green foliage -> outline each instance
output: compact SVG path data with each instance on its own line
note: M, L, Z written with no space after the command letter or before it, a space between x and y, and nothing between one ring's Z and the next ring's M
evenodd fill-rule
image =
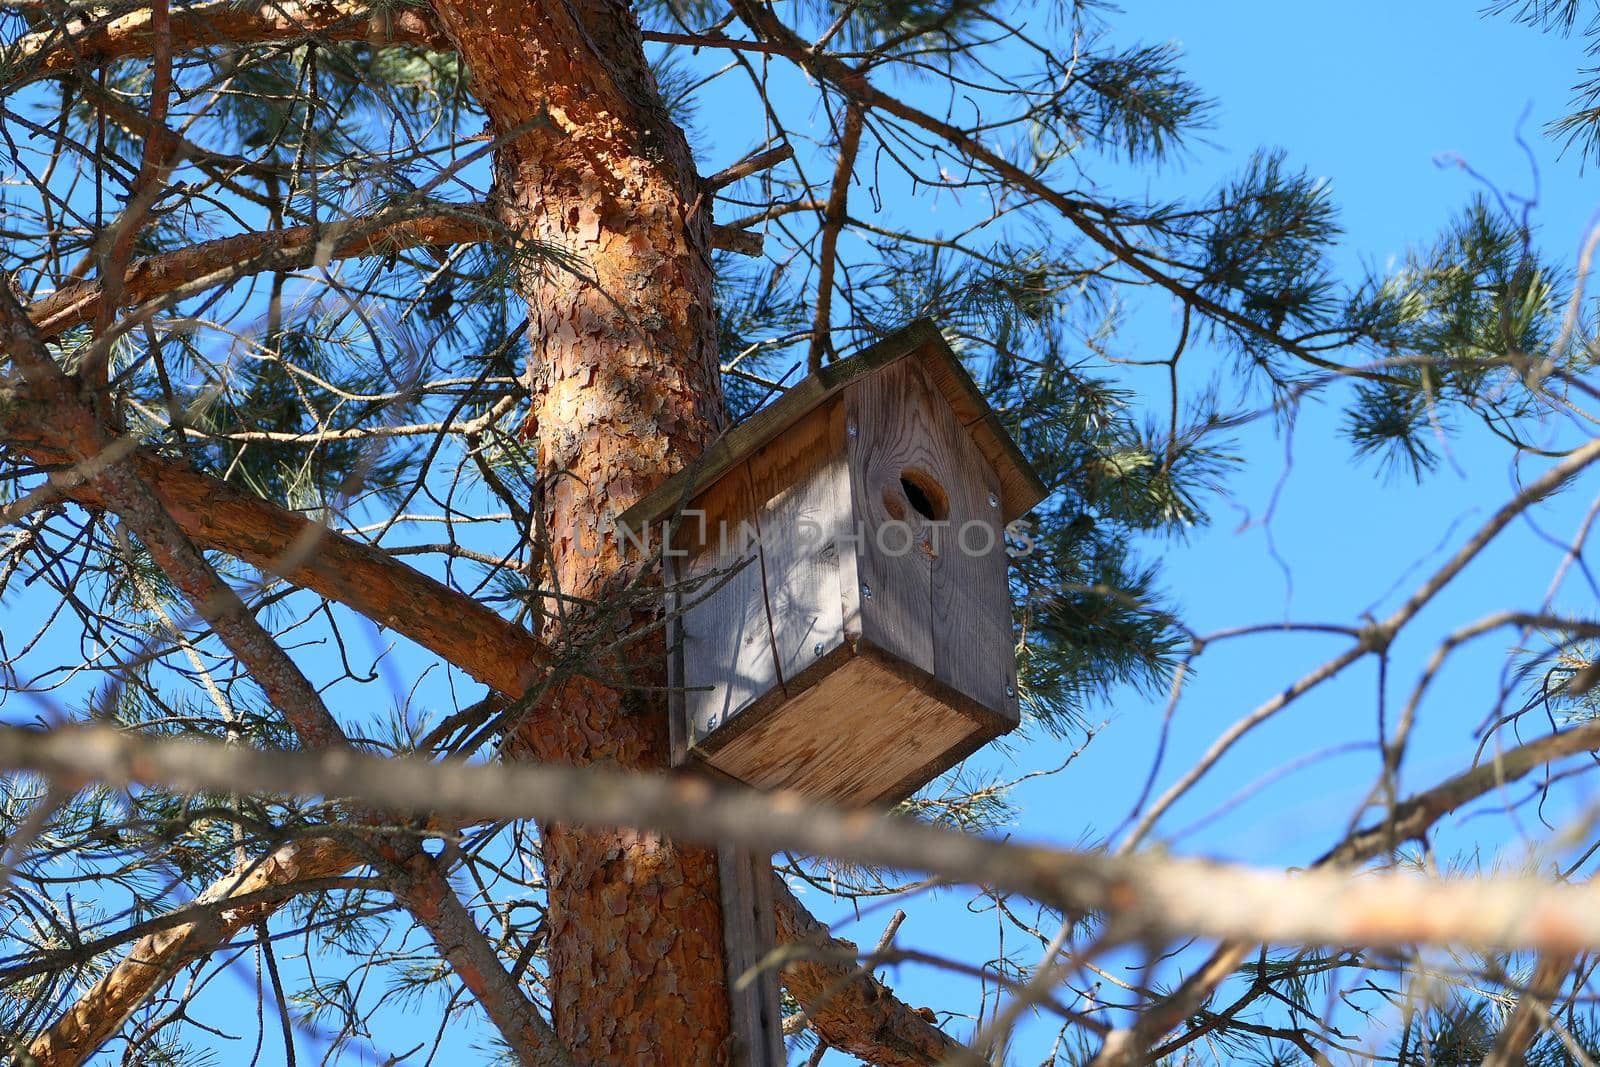
M1411 254L1399 269L1387 277L1369 279L1353 298L1348 313L1378 358L1371 380L1360 381L1345 427L1359 454L1378 455L1387 469L1419 477L1434 467L1452 426L1451 411L1469 411L1499 434L1515 437L1518 423L1550 403L1541 396L1542 383L1516 360L1550 359L1562 309L1556 296L1557 272L1536 262L1523 227L1483 196L1475 198L1432 248ZM1552 369L1571 365L1557 359Z
M1546 132L1565 141L1569 148L1576 148L1587 162L1600 158L1600 68L1588 68L1580 71L1582 78L1574 87L1568 114L1547 124ZM1498 0L1488 9L1495 14L1509 14L1514 20L1568 36L1574 31L1585 4L1580 0ZM1580 32L1588 41L1587 50L1590 55L1600 54L1600 10L1591 14Z
M1172 230L1183 242L1173 244L1175 255L1195 255L1196 291L1202 296L1237 311L1240 316L1275 335L1293 329L1326 326L1337 305L1335 282L1326 265L1326 248L1340 233L1327 186L1303 172L1291 170L1282 151L1255 154L1243 173L1217 190L1208 210L1192 221L1179 221ZM1266 349L1258 334L1235 333L1238 343L1253 356L1263 359Z
M1172 43L1136 45L1083 56L1051 57L1052 74L1070 87L1037 116L1032 130L1033 152L1040 164L1068 156L1082 147L1107 155L1120 155L1131 163L1161 163L1183 147L1188 135L1209 125L1213 104L1180 70L1181 50Z

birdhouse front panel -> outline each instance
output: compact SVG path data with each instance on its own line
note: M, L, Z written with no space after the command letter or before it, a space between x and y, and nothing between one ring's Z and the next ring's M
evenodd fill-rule
M1016 722L1015 667L1005 546L998 478L918 361L902 360L850 386L844 394L853 512L864 533L858 553L861 603L860 639L927 674L986 710Z
M675 515L666 563L671 616L669 643L674 764L698 767L760 788L789 788L839 804L880 804L902 799L1019 721L1004 526L1044 492L936 331L918 327L860 356L828 367L715 445L697 470L687 471L622 518L632 528Z

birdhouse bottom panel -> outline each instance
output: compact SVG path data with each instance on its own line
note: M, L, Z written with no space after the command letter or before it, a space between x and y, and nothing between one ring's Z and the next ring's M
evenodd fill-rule
M755 713L736 730L720 731L698 741L690 750L691 759L733 779L761 789L790 789L812 798L846 806L891 804L904 798L1004 730L1005 724L985 709L951 706L919 681L871 656L852 656L839 668L785 702Z

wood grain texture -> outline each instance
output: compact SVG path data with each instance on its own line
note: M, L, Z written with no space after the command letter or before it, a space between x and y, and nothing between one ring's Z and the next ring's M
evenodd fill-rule
M780 679L791 696L810 683L809 673L845 641L840 555L849 551L850 511L840 503L841 488L848 478L842 441L833 437L832 403L814 411L748 461L750 486L756 500L766 592Z
M998 479L966 432L946 409L937 412L928 427L931 434L944 439L941 453L950 461L952 474L943 484L947 494L947 524L931 564L931 622L935 678L1017 723L1015 645Z
M753 853L748 849L725 845L718 848L718 866L722 897L726 967L734 1042L727 1061L733 1067L783 1067L785 1062L778 968L760 966L777 946L774 907L774 876L769 855Z
M846 420L856 433L848 438L852 509L862 535L856 548L859 571L861 638L925 672L934 671L934 654L930 614L933 529L912 509L900 484L906 470L921 471L940 483L954 475L942 436L929 435L928 426L948 409L936 397L915 363L902 361L854 384L845 394Z
M1002 525L1025 514L1047 494L1047 490L959 360L940 337L926 341L919 364L948 403L970 440L989 465L999 484Z
M741 465L695 502L695 509L686 514L674 540L674 550L688 553L675 561L676 595L683 604L678 624L684 715L691 745L765 697L782 698L767 605L754 503L745 466Z
M897 800L907 776L937 762L945 752L959 748L976 733L972 720L869 657L850 657L843 666L784 705L760 717L760 722L705 758L721 772L761 789L792 789L804 795L848 806L873 805Z

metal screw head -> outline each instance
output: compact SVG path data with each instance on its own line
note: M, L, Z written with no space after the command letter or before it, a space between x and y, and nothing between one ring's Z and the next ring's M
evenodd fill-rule
M870 585L864 583L861 588L863 598L870 600L873 595Z
M1015 690L1013 685L1008 682L1004 688L1005 694L1007 698L1015 698Z
M819 642L814 645L813 651L815 655L820 657L824 654L825 648L823 642Z
M851 438L856 438L858 435L858 426L853 422L849 422L847 425L847 435Z
M991 492L988 496L988 503L990 507L999 507L999 499L997 495Z

